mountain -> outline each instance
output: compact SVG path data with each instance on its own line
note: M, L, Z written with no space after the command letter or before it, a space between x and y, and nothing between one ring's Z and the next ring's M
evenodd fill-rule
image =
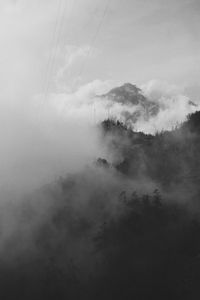
M107 93L99 96L102 100L107 99L113 106L116 102L124 106L124 109L122 115L124 121L129 124L136 123L141 116L146 122L152 117L157 115L161 110L166 109L165 103L162 104L157 101L153 101L148 98L143 94L142 90L135 85L130 83L126 83L121 86L113 88ZM193 101L188 100L189 106L197 106Z
M117 170L130 178L150 178L160 186L167 189L172 189L172 186L176 187L176 192L180 187L180 190L186 189L190 189L190 196L192 199L192 191L195 198L196 194L200 195L200 190L197 183L200 178L200 158L198 154L200 151L200 110L187 117L187 120L178 127L170 131L165 131L155 134L157 135L146 134L142 132L135 132L121 122L107 119L101 124L104 134L104 139L108 136L107 143L109 148L117 159L114 164L114 166Z
M200 111L190 114L184 123L170 131L163 131L154 135L134 131L122 122L108 119L100 123L102 142L115 159L109 162L104 158L100 158L92 165L73 174L67 175L16 201L1 201L1 231L3 238L1 242L1 268L0 295L2 299L36 300L40 299L97 300L123 299L160 300L193 300L200 299L200 184ZM7 230L7 219L12 221L12 225Z
M157 115L160 109L159 104L149 100L142 94L142 90L135 85L134 85L130 83L125 83L124 85L112 89L107 93L103 95L99 96L103 99L106 99L111 102L114 103L118 103L127 107L128 108L123 111L123 116L127 123L132 122L130 123L135 123L141 117L145 118L144 119L144 120L148 120L151 116L153 116ZM135 111L131 111L130 108L133 109L131 108L135 107Z
M125 84L119 87L114 88L110 90L107 94L102 95L102 97L105 97L116 102L118 102L122 104L128 104L137 105L141 104L142 105L146 105L147 100L143 94L142 95L142 90L135 85L129 83L125 83Z

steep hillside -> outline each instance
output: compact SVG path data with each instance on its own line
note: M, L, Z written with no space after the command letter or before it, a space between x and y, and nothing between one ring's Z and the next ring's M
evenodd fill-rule
M64 176L18 201L1 203L1 210L7 218L0 216L1 225L5 233L1 238L0 283L0 294L3 299L28 299L33 300L44 299L94 300L126 299L147 300L151 299L194 300L199 299L200 261L200 207L199 203L200 163L199 153L200 149L200 111L188 117L187 121L173 131L163 132L153 135L148 135L141 132L135 132L119 121L105 120L100 126L102 134L102 141L112 155L113 161L108 161L104 158L100 158L81 172ZM12 220L12 224L7 228L7 219Z
M103 137L106 141L115 158L113 164L116 169L130 178L139 178L141 179L148 178L156 182L160 186L165 189L173 189L177 190L183 188L190 192L190 196L194 193L196 199L196 194L199 194L199 188L198 183L200 180L200 160L199 156L200 148L200 111L188 116L188 120L178 127L171 131L162 132L155 135L148 135L141 132L135 132L128 128L120 122L116 122L112 120L107 120L102 123L103 133ZM187 193L182 197L187 196Z
M157 116L160 111L166 109L168 105L167 101L162 102L160 101L152 100L145 96L142 90L135 85L129 83L125 83L124 85L111 89L108 93L98 96L101 99L106 100L113 104L117 103L124 106L123 118L127 124L133 124L137 122L141 117L144 121L148 121L151 118ZM188 106L192 108L196 108L196 104L188 99L187 102Z

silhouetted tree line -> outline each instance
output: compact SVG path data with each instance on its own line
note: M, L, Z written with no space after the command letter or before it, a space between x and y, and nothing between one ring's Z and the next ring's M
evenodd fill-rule
M25 200L21 205L18 218L20 226L5 242L0 258L0 295L2 299L49 300L53 299L86 300L127 300L131 299L140 300L160 299L193 300L200 299L200 220L198 206L193 201L199 202L200 124L200 111L188 117L187 121L170 132L162 132L155 135L148 135L139 132L135 132L119 121L107 120L103 123L104 139L110 134L109 142L111 147L121 159L112 166L111 175L115 168L115 180L133 179L150 180L157 182L164 192L177 191L170 200L166 200L161 191L156 188L153 192L143 194L125 189L116 193L117 185L112 183L113 177L105 177L103 181L94 173L90 178L88 173L61 178L55 183L44 188L41 193L33 195L34 202ZM110 172L111 164L103 158L99 158L94 167L105 169L105 174L100 170L103 176ZM184 192L175 189L180 186L184 187L188 192L187 206L181 199L185 197ZM30 225L30 237L26 235L26 228ZM38 209L37 205L44 205L44 210ZM94 181L90 182L94 174Z
M193 191L199 191L198 184L196 184L200 179L200 112L196 112L188 116L187 120L184 123L177 126L171 131L164 131L153 135L136 132L132 130L122 123L109 119L103 122L102 126L105 136L112 136L108 141L110 149L121 159L115 163L115 168L122 173L131 178L140 178L145 177L150 178L157 183L162 185L163 188L170 188L175 185L186 184L184 183L194 185Z
M9 266L2 261L0 265L0 295L6 299L85 299L89 300L126 299L182 299L198 299L200 292L199 282L200 278L200 227L199 216L189 211L186 206L174 202L169 203L162 199L161 193L157 189L151 194L140 195L135 191L131 194L124 190L119 193L118 198L120 213L100 222L94 231L94 225L87 220L87 215L78 216L76 212L70 207L63 209L62 205L54 210L50 219L53 225L46 222L35 231L35 251L30 255L26 254ZM75 243L76 239L81 239L93 246L89 252L89 260L86 256L84 268L80 263L77 255L72 258L68 249L74 242L74 251L81 251ZM93 266L90 271L91 261ZM95 208L100 212L101 208Z
M156 189L152 195L146 195L138 196L135 192L128 199L124 192L120 195L125 207L126 213L121 215L118 219L112 220L108 223L104 223L100 231L95 240L97 248L102 256L102 272L97 284L96 299L197 299L200 295L200 289L199 285L200 275L199 262L200 264L200 224L198 218L191 214L183 205L165 203Z

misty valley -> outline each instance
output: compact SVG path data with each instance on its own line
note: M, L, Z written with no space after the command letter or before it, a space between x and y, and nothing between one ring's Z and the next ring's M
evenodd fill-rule
M195 299L200 293L199 285L200 273L200 208L199 200L200 140L200 111L189 115L185 122L170 131L163 131L154 135L137 132L118 120L108 119L98 125L101 135L101 143L106 143L114 156L112 163L102 157L98 158L82 171L61 177L16 201L5 202L1 204L0 230L1 234L0 261L0 293L4 299Z
M0 300L200 300L200 80L200 0L26 0L0 0Z

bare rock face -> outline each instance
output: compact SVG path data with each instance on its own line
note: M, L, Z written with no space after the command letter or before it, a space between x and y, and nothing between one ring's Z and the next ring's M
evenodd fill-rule
M137 122L137 121L141 116L145 119L147 120L152 116L156 115L159 111L160 109L159 104L149 100L143 95L142 90L135 85L129 83L125 83L125 84L119 87L114 88L111 90L106 94L100 96L100 98L105 99L105 98L109 101L115 103L119 103L122 105L130 107L135 107L135 108L134 112L130 112L128 109L123 111L123 116L126 121L127 122L131 121L133 123Z
M133 85L129 83L125 83L125 84L119 87L114 88L106 94L102 96L105 97L116 102L118 102L122 104L127 104L138 105L142 103L144 104L146 102L146 98L143 95L141 89L140 89L135 85Z
M148 121L152 117L156 116L163 108L160 103L149 99L143 94L142 90L135 85L130 83L125 83L124 85L111 89L108 93L98 96L101 99L105 99L109 101L111 105L118 103L123 106L124 106L124 110L121 117L123 117L123 121L126 123L134 124L142 117L143 120ZM188 104L192 106L196 106L196 104L189 99Z

